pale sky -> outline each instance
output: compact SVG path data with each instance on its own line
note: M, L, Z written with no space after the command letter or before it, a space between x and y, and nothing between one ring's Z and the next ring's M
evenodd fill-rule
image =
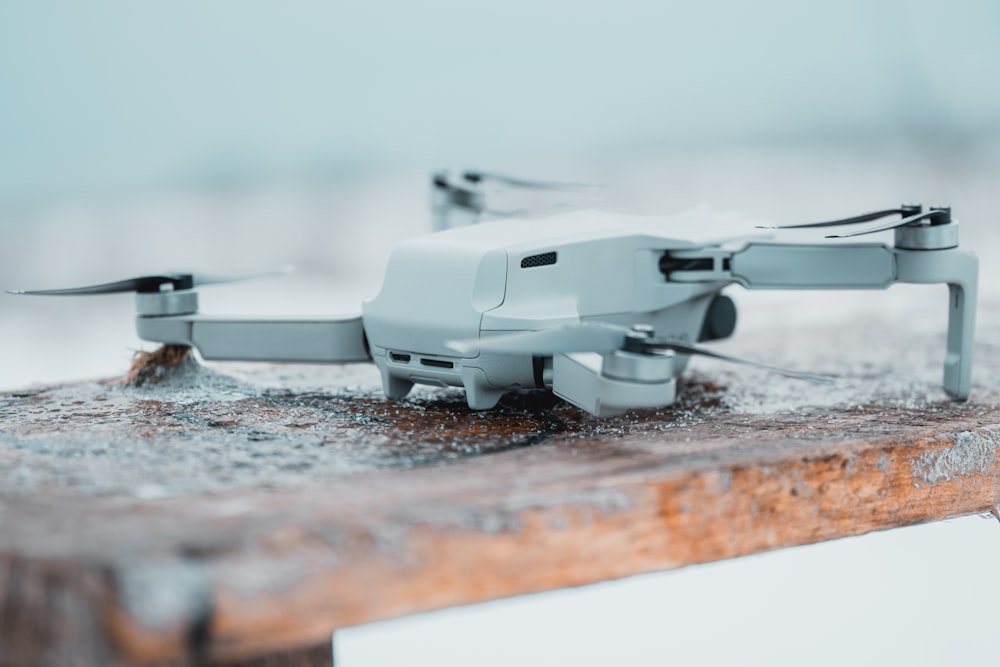
M444 0L425 2L142 2L92 0L86 3L45 1L0 3L0 203L70 193L147 187L206 179L399 165L486 164L535 154L598 155L608 151L659 150L677 144L926 135L968 136L1000 127L1000 5L990 0L966 0L950 3L857 0L669 2L625 0L612 3L512 0L487 4Z

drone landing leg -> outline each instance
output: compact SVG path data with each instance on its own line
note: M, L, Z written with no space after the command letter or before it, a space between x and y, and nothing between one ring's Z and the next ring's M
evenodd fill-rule
M636 356L623 352L624 362L619 370L631 368L645 370L649 376L639 379L634 377L629 379L607 374L607 367L615 353L604 356L593 353L576 353L572 354L558 354L553 357L553 393L576 406L598 417L606 417L620 415L630 409L657 408L673 404L676 397L676 379L674 375L674 356L649 357L642 360L653 363L653 367L629 365L627 357Z
M949 315L943 386L948 395L957 400L965 400L970 392L978 279L978 258L955 247L891 248L882 244L853 244L833 245L752 243L736 253L723 250L688 250L671 252L661 266L668 280L676 282L698 282L731 280L751 289L883 289L894 283L934 284L943 283L949 286ZM700 260L705 266L697 270L685 270L695 260ZM929 234L937 232L931 227L923 230Z
M387 398L395 400L401 399L408 395L414 386L414 382L390 374L388 370L383 367L382 374L383 392Z
M496 406L505 393L505 390L493 388L486 383L485 376L481 379L474 377L464 377L467 402L470 408L474 410L486 410L491 409ZM476 369L477 375L482 375L482 372Z
M967 400L970 390L978 289L978 258L971 254L955 250L940 251L936 252L897 250L898 281L912 283L947 283L949 288L947 350L944 365L944 389L955 400Z

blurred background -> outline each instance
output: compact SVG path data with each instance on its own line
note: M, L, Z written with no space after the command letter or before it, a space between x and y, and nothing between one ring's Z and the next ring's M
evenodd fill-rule
M823 219L912 200L953 205L963 224L963 243L983 256L981 321L997 312L999 233L993 229L1000 181L1000 4L990 0L937 3L899 0L652 2L341 2L38 2L0 3L0 288L39 288L74 285L167 269L249 272L293 263L300 270L292 277L202 292L204 311L320 314L357 310L359 299L376 293L389 249L396 240L430 230L426 189L432 169L473 166L525 176L606 184L603 203L621 209L663 215L699 206L779 223ZM1000 545L996 523L971 518L614 583L345 630L337 634L340 656L347 665L397 664L414 659L435 665L574 662L578 664L825 664L930 663L990 658L1000 585L989 575ZM36 300L0 295L0 388L122 373L139 342L132 332L131 298ZM770 315L758 308L740 326L765 331Z

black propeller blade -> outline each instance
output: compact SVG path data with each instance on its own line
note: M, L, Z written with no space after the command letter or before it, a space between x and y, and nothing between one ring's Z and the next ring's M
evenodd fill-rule
M922 206L914 204L904 204L898 208L881 210L862 214L846 218L822 222L790 225L760 225L756 228L765 229L793 229L816 228L847 225L863 223L898 214L907 217L922 213Z
M842 234L832 235L825 236L828 238L848 238L875 233L909 225L914 225L922 222L926 220L929 225L939 225L951 223L951 215L950 208L943 207L941 208L933 208L926 212L916 214L909 216L897 221L861 230Z
M659 352L669 350L683 354L703 356L719 360L743 365L779 374L788 377L823 384L831 384L835 382L834 378L801 371L794 370L720 353L701 346L692 345L677 341L651 341L643 345L651 352Z
M442 195L451 206L477 213L485 213L498 218L523 216L529 214L529 209L500 210L488 207L485 193L478 189L479 184L492 182L505 186L524 190L570 192L595 192L601 190L602 186L579 183L522 179L492 172L473 170L466 170L461 173L460 179L450 180L446 171L435 172L432 176L432 184L435 190Z
M433 187L438 191L444 193L449 203L456 207L479 212L484 208L484 203L482 194L473 190L457 186L448 181L447 172L439 172L434 174L432 178Z
M585 191L600 190L601 186L583 183L533 180L518 178L496 173L473 170L467 170L462 173L462 178L469 183L492 182L500 183L508 186L526 189L574 191Z

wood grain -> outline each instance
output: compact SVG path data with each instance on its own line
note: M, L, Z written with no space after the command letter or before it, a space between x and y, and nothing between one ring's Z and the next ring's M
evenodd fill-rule
M359 392L265 389L219 394L219 373L188 364L183 383L154 390L122 388L113 382L82 383L0 395L1 457L7 469L36 477L3 490L0 525L0 643L10 664L158 664L250 660L328 641L332 629L432 609L594 582L995 509L1000 491L1000 413L989 391L966 405L934 400L744 414L725 405L726 388L694 375L674 407L599 421L543 394L511 396L495 412L474 413L455 392L424 395L396 404ZM193 399L187 387L193 376L209 389ZM311 648L282 660L314 659L318 649ZM109 471L124 469L135 488ZM160 485L157 497L147 497L151 481Z

